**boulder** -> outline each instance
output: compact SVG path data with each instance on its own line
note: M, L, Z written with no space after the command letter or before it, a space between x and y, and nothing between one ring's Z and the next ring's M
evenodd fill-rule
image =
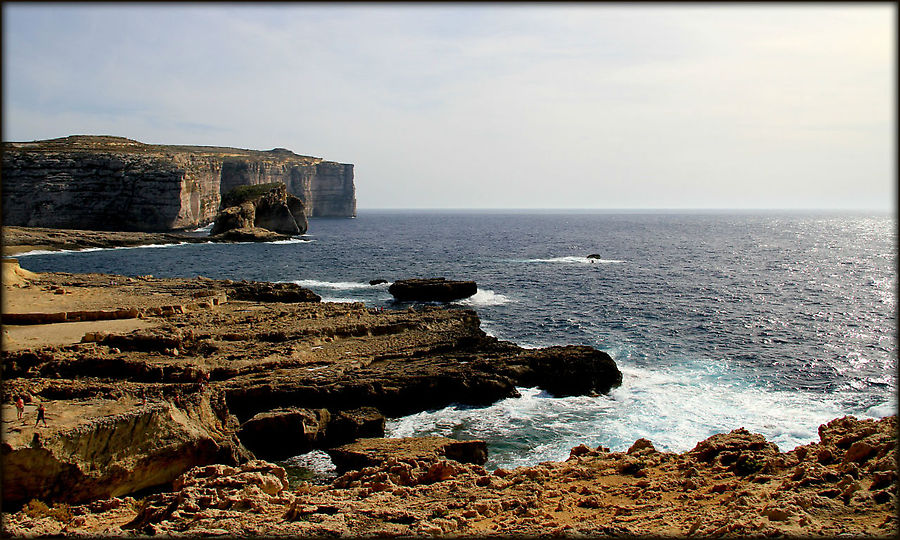
M369 281L369 284L374 286L375 285L388 283L389 282L385 279L374 279Z
M367 438L345 445L327 450L338 471L343 471L381 465L389 460L406 461L434 461L448 459L462 463L484 464L487 460L487 447L485 441L479 440L459 441L443 437L408 437L406 438Z
M771 461L780 453L777 445L766 440L764 436L750 432L743 428L739 428L726 434L716 434L699 443L690 452L699 462L719 465L727 468L738 475L745 475L772 469Z
M473 296L477 291L477 284L473 281L452 281L441 278L413 279L395 281L388 290L398 301L427 301L448 302Z

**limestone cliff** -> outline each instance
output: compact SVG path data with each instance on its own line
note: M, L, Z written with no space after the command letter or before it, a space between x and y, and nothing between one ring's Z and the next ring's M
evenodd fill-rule
M302 200L308 217L353 217L356 211L353 165L330 162L320 158L298 155L284 149L261 151L220 147L152 145L120 137L98 136L71 136L41 141L4 143L2 171L2 207L3 225L105 230L158 231L186 229L206 225L216 217L222 195L236 186L282 182L289 192Z

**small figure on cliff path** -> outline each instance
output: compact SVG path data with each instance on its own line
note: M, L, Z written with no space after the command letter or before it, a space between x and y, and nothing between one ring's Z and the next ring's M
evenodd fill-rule
M45 417L45 408L42 402L38 407L37 414L38 412L35 427L37 427L38 423L43 421L44 426L48 426Z
M21 396L18 396L15 402L15 404L17 411L17 420L24 420L24 402Z

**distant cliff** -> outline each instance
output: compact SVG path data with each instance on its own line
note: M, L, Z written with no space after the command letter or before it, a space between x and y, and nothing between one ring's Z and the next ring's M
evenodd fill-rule
M221 147L152 145L120 137L102 136L70 136L64 138L30 142L7 142L3 144L2 181L2 225L132 231L164 231L194 228L208 224L215 219L222 196L236 186L283 182L289 191L304 202L307 217L353 217L356 211L353 165L325 161L320 158L298 155L286 149L260 151Z

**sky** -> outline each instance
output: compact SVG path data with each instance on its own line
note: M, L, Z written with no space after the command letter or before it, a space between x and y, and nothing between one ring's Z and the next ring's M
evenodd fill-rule
M355 166L358 208L567 208L612 209L671 208L815 208L893 211L896 203L896 6L893 2L864 4L644 4L610 3L546 4L114 4L2 3L2 140L26 141L80 134L118 135L153 144L213 145L265 150L278 147Z

